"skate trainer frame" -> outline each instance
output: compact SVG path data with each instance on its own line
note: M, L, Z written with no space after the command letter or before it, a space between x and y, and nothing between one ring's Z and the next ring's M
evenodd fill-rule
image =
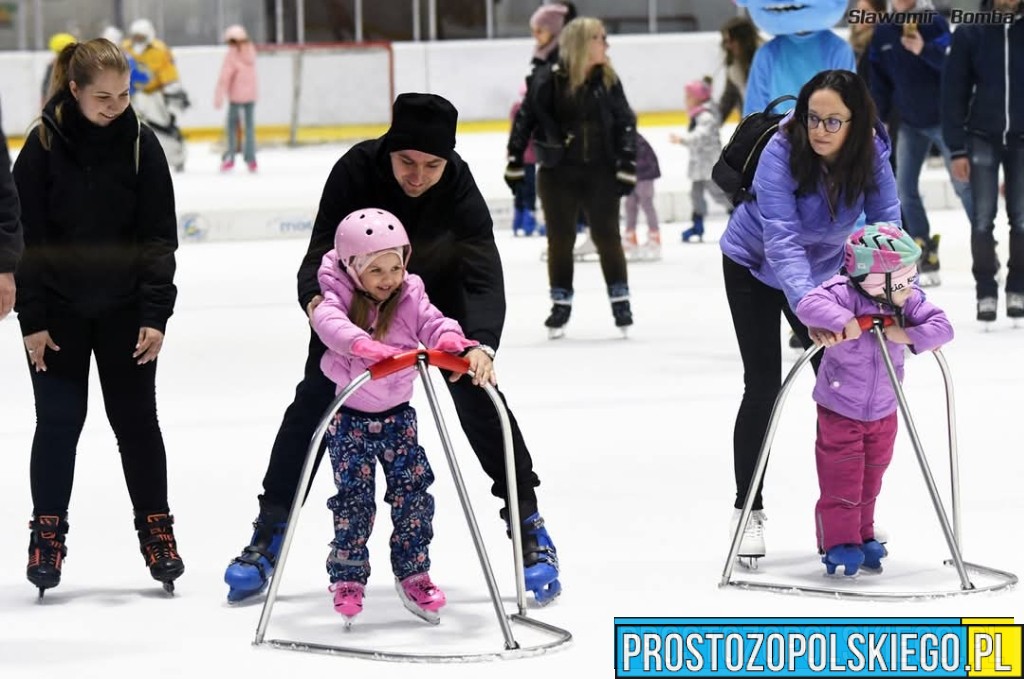
M310 444L289 516L287 527L254 639L254 646L267 645L281 649L339 655L377 660L417 662L459 662L502 659L539 655L571 641L572 635L566 630L529 618L527 612L522 546L522 526L517 502L508 502L509 508L516 582L518 613L507 614L502 603L495 579L427 369L428 365L455 372L469 372L467 361L454 355L432 350L415 350L402 353L374 364L338 394L319 423ZM317 461L317 454L327 429L336 412L353 393L368 382L416 366L439 433L446 457L487 585L504 641L504 650L487 653L463 654L420 654L357 648L289 640L265 638L298 519ZM506 478L509 498L518 497L511 427L507 412L495 388L486 383L483 387L495 406L502 427ZM510 623L518 623L554 637L552 642L523 648L514 637Z
M933 598L1000 590L1016 584L1018 580L1015 574L963 561L960 548L961 534L958 464L953 390L949 368L940 350L932 351L938 363L944 380L947 410L948 442L950 458L952 518L951 526L922 447L904 394L886 345L883 328L892 322L891 317L860 317L861 330L872 332L875 336L908 433L951 554L951 559L943 563L955 566L960 582L960 588L941 591L913 592L871 592L837 588L730 579L741 545L743 532L751 513L757 489L764 475L771 446L785 400L797 375L822 347L817 345L807 349L788 374L774 403L768 427L759 452L755 472L749 486L739 523L733 539L719 585L792 594L809 594L862 599L900 599ZM996 578L995 584L977 587L970 580L968 570Z

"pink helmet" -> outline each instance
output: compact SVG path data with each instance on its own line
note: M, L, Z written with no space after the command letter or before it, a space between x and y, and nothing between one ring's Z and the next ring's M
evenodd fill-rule
M233 40L239 42L250 40L244 27L238 24L234 24L227 27L225 30L223 38L224 42L227 42Z
M411 252L411 247L405 230L399 219L389 212L375 208L367 208L352 212L341 221L336 230L334 244L339 262L359 286L358 277L372 259L365 259L368 255L387 250L397 250L402 253L403 265L407 265Z

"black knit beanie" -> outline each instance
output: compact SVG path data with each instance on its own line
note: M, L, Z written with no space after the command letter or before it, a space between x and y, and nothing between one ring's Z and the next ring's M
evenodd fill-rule
M388 152L407 150L415 150L448 159L455 146L455 136L458 112L449 101L438 95L422 93L402 93L394 101L391 126L385 136L385 147Z

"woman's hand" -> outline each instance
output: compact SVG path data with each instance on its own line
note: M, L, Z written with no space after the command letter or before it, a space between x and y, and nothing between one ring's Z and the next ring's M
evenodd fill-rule
M138 359L136 364L143 365L156 359L162 347L164 337L164 333L151 327L142 327L139 332L137 345L131 357Z
M45 350L50 349L54 351L60 351L59 346L55 344L47 330L43 330L26 336L22 338L31 363L37 372L45 372L47 369L44 358Z
M313 312L318 305L324 301L324 297L318 294L313 297L307 305L306 310L307 316L311 323L312 320Z

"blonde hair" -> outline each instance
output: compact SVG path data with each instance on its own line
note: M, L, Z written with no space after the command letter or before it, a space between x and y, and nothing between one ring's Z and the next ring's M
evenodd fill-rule
M559 58L569 76L570 92L574 94L584 85L590 73L591 68L588 62L590 41L602 33L606 33L603 23L598 19L590 17L576 17L565 26L559 36ZM605 86L609 88L619 80L609 60L602 67L602 79Z
M348 313L349 318L354 325L368 332L372 332L372 338L381 342L385 337L395 316L399 301L402 297L405 289L404 281L386 301L379 303L357 290L353 296ZM371 328L369 323L371 311L376 306L378 311L375 325Z
M80 87L84 87L92 83L101 71L109 70L121 74L130 73L130 66L125 55L118 46L104 38L97 38L83 43L73 42L64 47L56 58L49 86L48 99L52 99L56 94L69 88L72 80ZM49 148L50 134L44 124L38 127L39 136L45 148ZM66 102L62 102L56 106L57 123L62 122L62 108Z

